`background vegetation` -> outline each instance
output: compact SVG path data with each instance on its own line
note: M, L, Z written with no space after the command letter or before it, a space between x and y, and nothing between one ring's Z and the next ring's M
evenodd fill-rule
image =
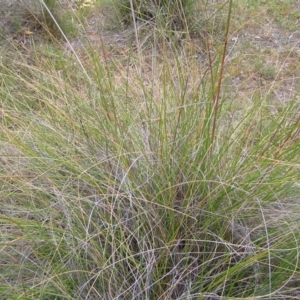
M41 1L39 7L19 6L14 19L11 11L2 11L0 71L0 169L1 222L0 263L0 299L289 299L296 299L299 295L299 159L300 117L297 85L299 60L298 43L288 50L281 48L280 53L273 49L282 42L268 31L255 35L257 28L272 21L284 34L296 31L298 25L297 2L267 1L237 3L233 1L132 1L125 2L95 2L90 4ZM259 48L257 41L268 35L271 47ZM241 32L246 27L253 31Z

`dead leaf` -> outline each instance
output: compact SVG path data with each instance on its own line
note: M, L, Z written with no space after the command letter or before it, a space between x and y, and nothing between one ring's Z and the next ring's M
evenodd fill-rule
M34 33L28 30L26 30L22 33L25 35L31 35Z

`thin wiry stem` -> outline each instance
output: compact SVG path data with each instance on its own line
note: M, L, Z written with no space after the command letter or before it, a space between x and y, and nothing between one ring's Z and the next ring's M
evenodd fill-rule
M215 99L214 100L214 116L212 128L212 141L213 141L215 137L216 125L218 115L220 99L221 95L221 91L223 75L225 66L225 62L227 46L229 34L231 17L232 5L232 0L230 0L227 18L226 30L224 44L222 55L222 59L220 69L219 78L218 76L217 94Z

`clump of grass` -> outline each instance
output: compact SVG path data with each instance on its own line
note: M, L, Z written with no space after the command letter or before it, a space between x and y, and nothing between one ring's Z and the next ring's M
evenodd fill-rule
M109 0L105 2L107 7L114 10L111 24L115 27L118 23L120 28L128 30L133 29L132 34L135 40L134 45L138 48L146 48L149 44L151 48L154 43L160 45L163 41L168 42L172 42L175 46L179 46L192 38L201 37L203 43L208 40L208 37L213 38L217 41L223 40L224 36L219 36L225 32L226 24L224 16L226 13L226 1L222 2L213 2L189 0L184 0L168 1L170 0L158 1L154 0L148 1L141 0L125 1L114 1L112 4Z
M34 31L41 29L43 29L46 34L45 37L52 39L59 39L63 37L63 35L71 36L76 34L77 30L75 25L72 20L72 16L62 8L62 4L58 1L52 0L43 0L32 3L32 2L21 1L24 9L22 17L26 22L27 28L31 29Z
M80 66L74 59L73 69L61 70L59 77L56 68L47 60L35 58L35 64L28 65L19 60L1 62L1 133L1 198L4 205L1 210L1 231L0 272L2 281L1 298L28 299L182 299L258 298L291 299L296 296L299 277L298 255L299 251L299 213L294 203L299 191L298 153L299 143L299 119L296 96L284 107L275 107L271 117L266 109L269 104L264 96L255 96L252 105L240 108L237 98L228 98L223 83L226 48L224 42L224 48L215 60L210 60L206 71L197 63L192 64L184 53L166 45L160 56L153 55L149 63L140 51L139 57L133 56L130 66L112 63L89 48ZM70 64L71 57L65 57L66 67ZM151 72L144 76L151 65Z
M192 9L195 8L196 2L195 0L177 0L173 1L165 0L162 1L158 0L149 0L151 1L137 0L130 1L118 1L114 4L119 14L120 18L123 22L130 23L132 22L134 18L146 21L154 20L155 18L164 17L165 27L175 30L187 30L187 24L186 24L188 17L192 15Z
M174 39L178 41L188 37L192 34L202 34L207 28L208 14L205 16L204 10L208 11L205 4L194 0L177 0L173 1L165 0L161 1L153 0L149 1L139 0L127 1L115 1L108 4L113 6L116 16L116 18L123 27L133 26L135 31L139 35L141 40L150 40L155 43L163 38ZM210 4L211 8L214 4Z

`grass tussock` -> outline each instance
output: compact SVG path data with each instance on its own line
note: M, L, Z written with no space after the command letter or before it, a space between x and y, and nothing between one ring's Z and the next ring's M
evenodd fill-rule
M22 0L11 3L7 1L3 1L2 8L2 14L3 16L0 29L1 36L10 36L14 39L20 39L20 33L24 36L31 35L38 35L40 39L47 40L47 42L53 41L57 42L63 38L63 35L67 35L68 37L75 36L77 32L77 28L74 21L74 16L72 16L68 10L68 3L61 1L50 0L32 1L26 1Z
M254 91L250 102L231 93L224 78L226 71L226 39L213 59L208 52L206 68L198 63L196 55L190 56L190 48L176 47L171 43L154 46L149 57L149 50L131 51L127 64L112 60L104 50L101 54L92 46L85 48L80 56L71 56L61 51L55 56L39 55L46 48L41 49L36 45L29 59L20 51L13 60L8 52L1 59L0 77L1 123L0 193L2 201L0 213L1 231L0 257L1 299L240 299L295 299L299 292L299 213L296 202L299 191L299 102L297 93L288 103L271 105L269 99L271 91L265 96ZM229 29L231 1L226 21Z

